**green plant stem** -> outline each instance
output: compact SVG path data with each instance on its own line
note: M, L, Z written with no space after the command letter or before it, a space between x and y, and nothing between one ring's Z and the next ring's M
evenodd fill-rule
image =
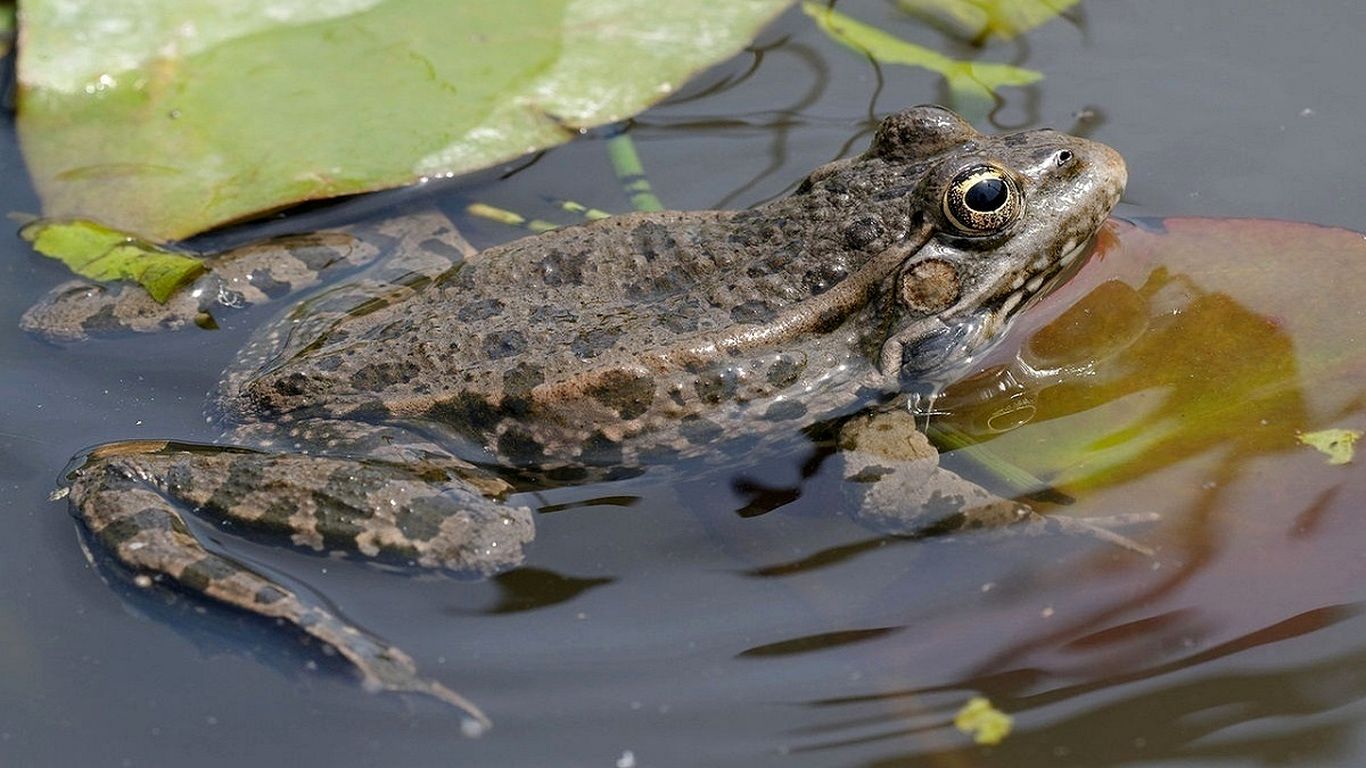
M633 210L638 211L661 211L665 209L653 192L651 184L646 176L638 154L630 135L621 132L607 141L607 151L618 180L629 199Z

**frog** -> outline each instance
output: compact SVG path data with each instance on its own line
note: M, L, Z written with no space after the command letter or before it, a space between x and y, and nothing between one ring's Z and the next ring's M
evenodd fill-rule
M362 264L361 271L289 305L255 332L226 371L208 409L224 431L214 444L142 439L97 445L73 459L60 485L76 519L100 550L142 586L160 584L291 626L337 651L370 690L425 694L459 707L476 733L490 722L475 704L421 671L406 652L345 619L325 602L231 556L196 532L196 524L319 553L336 553L411 569L489 575L519 566L534 538L534 514L515 494L537 488L618 479L648 467L731 461L817 425L840 424L850 498L877 526L905 533L1040 523L1042 515L939 466L905 404L906 393L979 353L1079 258L1122 194L1128 175L1122 156L1105 144L1045 129L988 135L943 106L921 105L882 118L866 151L813 169L788 195L745 210L637 212L554 230L476 252L440 213L412 214L359 225L320 241L287 241L275 251L295 277L274 279L255 255L232 261L182 303L158 311L131 291L66 286L26 317L29 329L68 338L121 325L137 330L185 326L203 311L204 295L260 301L319 283L307 267ZM235 270L246 291L222 276Z

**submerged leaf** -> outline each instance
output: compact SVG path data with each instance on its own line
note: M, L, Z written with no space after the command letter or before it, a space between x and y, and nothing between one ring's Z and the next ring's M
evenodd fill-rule
M1023 86L1042 80L1042 73L1009 65L958 60L909 42L835 11L824 5L809 1L803 3L803 10L834 40L881 63L921 67L939 73L947 80L955 106L968 110L969 105L993 102L997 88L1007 86Z
M977 744L989 746L998 745L1011 732L1013 725L1013 718L995 708L986 697L977 696L970 699L955 715L954 724L959 731L972 736Z
M1301 434L1298 438L1301 443L1314 448L1328 456L1328 464L1339 465L1350 463L1354 457L1355 443L1363 436L1361 431L1346 429L1329 429L1314 432Z
M1003 345L992 351L979 374L952 386L934 404L950 414L940 422L984 442L994 454L1072 496L1137 480L1203 455L1214 464L1210 489L1227 481L1225 475L1255 458L1275 454L1279 457L1258 472L1284 467L1276 480L1286 492L1302 479L1292 453L1303 425L1358 416L1366 400L1366 350L1353 341L1366 334L1366 312L1356 295L1366 276L1366 240L1360 233L1291 222L1252 220L1166 219L1155 229L1112 220L1102 231L1095 256L1066 283L1021 317ZM1132 499L1149 512L1151 500L1140 494Z
M71 221L40 221L25 226L21 231L22 236L31 242L35 250L62 262L75 273L97 281L131 280L142 285L156 302L164 303L177 288L193 279L205 270L204 264L196 258L161 248L92 222L75 220Z
M380 189L481 168L572 139L583 128L627 118L670 93L694 72L734 54L791 0L735 0L720 4L691 0L522 0L516 3L476 3L439 0L246 0L232 4L179 0L32 0L23 4L19 129L28 166L49 217L93 219L152 240L175 239L297 202Z
M898 5L907 12L942 29L947 33L966 41L981 44L994 37L1005 41L1045 23L1077 4L1080 0L898 0Z

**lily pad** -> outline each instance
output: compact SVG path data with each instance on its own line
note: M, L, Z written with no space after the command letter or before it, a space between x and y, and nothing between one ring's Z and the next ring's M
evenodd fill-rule
M442 0L255 0L227 4L198 0L30 0L21 8L18 132L47 217L88 219L156 241L183 238L209 228L303 201L375 190L478 169L569 140L585 128L629 117L673 91L693 73L738 52L790 0L735 0L721 4L692 0L523 0L517 3L453 3Z
M1079 0L898 0L898 5L907 12L960 39L980 45L993 38L1008 40L1052 20L1079 2Z
M98 281L130 280L142 285L154 300L163 304L175 290L204 272L206 267L199 259L159 247L89 221L61 221L49 220L26 225L20 232L38 252L61 261L76 274Z
M803 11L817 23L832 39L881 63L920 67L938 73L946 79L953 105L961 111L972 113L983 112L982 106L992 104L997 89L1006 86L1022 86L1038 82L1044 76L1040 72L1004 64L959 60L907 41L833 10L823 4L808 1L803 3Z
M992 453L1073 495L1117 485L1199 458L1209 463L1211 489L1227 480L1226 474L1260 457L1274 457L1280 489L1292 488L1303 479L1302 434L1328 428L1360 430L1366 422L1366 352L1357 341L1366 336L1366 313L1356 293L1366 280L1366 237L1357 232L1289 222L1258 220L1168 219L1151 228L1112 220L1102 232L1095 255L1072 279L1021 318L1007 345L995 351L979 374L952 387L935 406L954 413L943 424L983 440ZM982 398L987 389L1008 397Z

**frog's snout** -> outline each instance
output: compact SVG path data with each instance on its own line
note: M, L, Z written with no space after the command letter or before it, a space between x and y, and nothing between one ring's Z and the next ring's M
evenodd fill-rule
M1119 152L1105 144L1094 142L1090 142L1094 159L1093 163L1098 175L1105 179L1105 187L1111 198L1109 203L1111 209L1116 204L1123 193L1127 183L1127 166L1122 156Z

